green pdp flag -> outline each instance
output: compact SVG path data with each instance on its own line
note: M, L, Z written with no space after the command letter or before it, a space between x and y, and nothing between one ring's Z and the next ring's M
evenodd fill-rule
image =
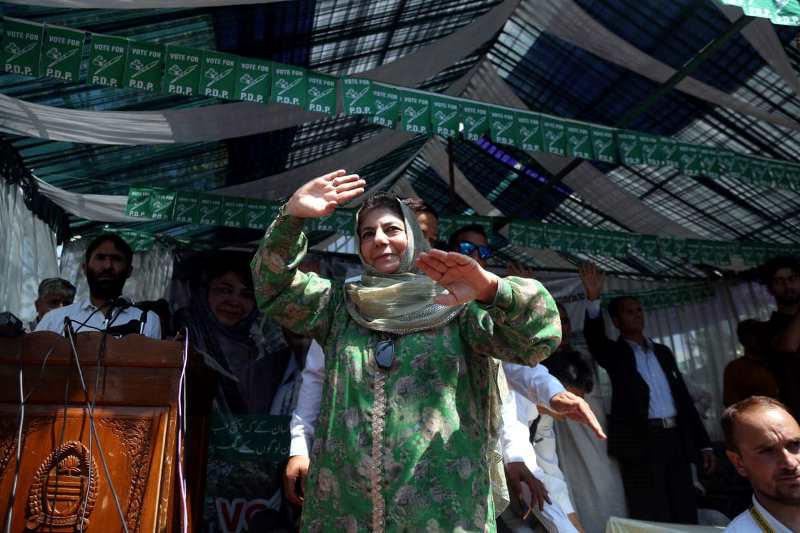
M567 144L566 139L566 126L565 122L555 117L542 115L541 119L543 140L543 150L549 153L562 156L566 155Z
M495 107L489 107L489 128L491 140L496 143L514 146L520 146L519 139L519 134L515 117L516 113L512 110Z
M674 139L666 137L659 137L658 142L660 146L660 150L664 161L664 165L673 168L680 168L680 158L679 143Z
M164 54L162 45L129 40L125 62L124 87L156 92L161 91L162 71L164 63Z
M738 154L733 156L733 161L730 172L731 176L738 179L747 180L751 180L752 161L750 157Z
M465 139L471 141L477 141L483 137L489 130L488 108L484 105L476 102L468 101L461 101L459 104L459 110L460 122L464 125L463 134Z
M3 69L8 73L34 77L40 76L40 55L43 37L43 25L9 18L5 18L1 54Z
M242 228L247 227L247 212L249 205L248 199L235 197L225 197L223 201L222 210L222 225L228 227L237 227Z
M337 209L330 215L323 218L315 219L310 223L313 230L339 233L347 235L353 234L355 223L355 210L349 209Z
M659 237L658 242L659 256L667 258L686 258L688 254L686 244L686 240L681 238L665 237Z
M151 196L154 192L154 188L144 187L130 187L127 198L126 213L127 216L135 217L150 218L152 214L152 208L150 200Z
M400 115L400 94L396 88L389 86L375 83L372 87L373 101L373 113L369 120L374 124L393 129Z
M634 238L634 247L642 256L653 259L659 257L658 237L651 235L639 235Z
M173 221L190 224L198 224L200 221L200 215L199 206L201 194L190 192L179 191L175 204Z
M265 230L274 220L277 216L279 206L275 204L262 200L254 199L249 199L247 208L245 222L246 227L254 229L258 229Z
M485 217L466 215L450 215L446 216L442 216L439 221L439 235L450 235L460 228L469 225L479 224L488 236L492 234L492 221L491 217Z
M717 159L718 162L720 175L726 177L730 175L733 168L734 162L735 154L729 150L722 149L718 150Z
M236 72L237 60L236 56L212 51L204 51L202 57L202 67L200 83L200 94L206 96L229 100L235 99L236 77Z
M200 224L219 226L222 225L222 209L224 200L223 196L211 194L201 194L199 200Z
M536 113L518 112L515 115L519 137L519 147L526 151L533 152L540 152L544 151L544 145L541 122L541 115Z
M611 163L616 163L618 160L618 151L615 136L615 129L613 128L598 126L590 126L590 132L593 152L595 160Z
M164 77L162 84L166 89L167 93L188 96L197 96L199 92L201 73L201 52L191 48L167 45L166 51Z
M768 161L760 158L753 158L751 165L751 181L757 185L768 185L771 179L770 172L770 166Z
M700 148L691 144L683 143L679 143L680 163L680 168L683 174L690 176L697 176L702 173L702 169L700 159Z
M125 73L125 62L128 40L122 37L117 37L95 34L91 34L90 57L88 76L90 83L116 88L122 87Z
M512 221L509 225L509 231L508 238L511 243L518 246L527 247L526 237L527 233L527 225L523 223L516 221Z
M639 139L642 147L642 157L644 164L651 166L662 166L665 164L662 156L660 142L659 144L657 136L646 134L638 134Z
M305 68L276 64L272 68L272 88L270 97L273 102L297 106L303 108L307 108L307 72Z
M42 51L41 66L43 75L69 82L78 82L79 78L85 38L85 32L52 26L46 26Z
M174 213L174 207L177 194L176 191L154 188L150 196L150 218L157 220L171 220Z
M430 114L433 133L444 138L448 138L455 137L459 131L459 120L458 105L456 100L450 98L439 96L431 96L431 110Z
M342 78L343 89L344 111L346 115L371 115L374 111L374 104L371 89L372 83L370 80L358 78Z
M337 81L335 77L322 74L308 73L307 80L307 93L308 111L322 113L332 115L336 115L337 99L336 87Z
M430 101L428 97L418 93L413 93L400 91L400 111L401 125L402 129L412 134L425 135L429 135L431 131L430 118Z
M270 99L272 66L269 61L250 59L236 58L235 82L234 99L242 101L258 103L265 103Z
M721 174L720 171L720 167L718 159L718 152L715 148L707 147L700 147L699 152L700 164L703 174L708 177L715 178L719 178Z
M589 160L593 160L593 152L591 138L591 131L587 124L570 121L566 121L566 132L567 154L572 157L580 158Z
M635 165L640 165L644 164L643 149L640 136L634 132L619 130L616 134L620 158L623 164L630 166Z

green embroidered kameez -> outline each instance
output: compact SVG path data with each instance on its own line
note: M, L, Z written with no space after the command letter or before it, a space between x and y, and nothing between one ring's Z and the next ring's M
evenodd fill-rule
M306 488L303 521L304 531L495 531L488 465L491 387L495 387L496 364L494 358L532 366L549 355L560 342L560 323L554 300L538 281L512 277L501 279L493 306L469 303L460 315L441 328L395 337L395 359L391 370L381 370L374 361L374 345L384 335L364 328L351 319L345 307L343 287L333 287L328 280L296 270L307 249L301 220L281 214L267 231L252 265L259 308L293 332L314 337L326 352L324 388Z

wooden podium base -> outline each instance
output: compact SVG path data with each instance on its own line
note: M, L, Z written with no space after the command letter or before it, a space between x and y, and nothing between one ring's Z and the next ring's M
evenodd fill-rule
M177 489L177 405L183 346L179 342L157 341L137 335L117 339L107 338L105 353L98 367L97 363L101 334L83 333L77 335L78 354L89 398L94 400L94 425L98 439L90 438L90 418L84 390L68 342L56 334L43 332L12 339L0 339L0 449L0 521L4 523L14 481L18 477L11 531L73 532L78 531L107 533L124 530L123 519L129 532L162 532L178 530L176 516L182 515ZM19 404L19 373L22 369L24 394L32 393L25 408L21 462L16 462ZM52 347L52 352L45 362L45 356Z

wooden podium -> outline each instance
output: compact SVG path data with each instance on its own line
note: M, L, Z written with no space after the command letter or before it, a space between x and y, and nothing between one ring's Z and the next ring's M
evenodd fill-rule
M94 423L102 452L96 439L90 439L90 419L86 404L87 400L68 339L53 333L42 332L11 339L0 337L0 526L4 523L16 470L20 368L23 376L23 393L30 396L26 405L23 429L24 441L13 508L12 532L34 531L106 533L124 530L112 486L129 533L178 531L182 509L177 480L178 389L182 363L183 343L168 341L156 341L137 334L116 339L109 336L98 367L102 335L98 333L79 333L76 337L77 351L89 400L94 402Z

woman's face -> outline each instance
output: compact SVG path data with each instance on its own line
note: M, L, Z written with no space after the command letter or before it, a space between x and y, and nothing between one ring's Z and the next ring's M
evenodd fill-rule
M225 326L235 326L249 315L255 307L255 300L253 290L247 287L237 275L232 272L228 272L220 276L212 279L209 284L208 297L208 305L219 322Z
M388 274L395 272L400 264L402 255L407 247L408 242L402 218L388 208L382 207L370 210L361 220L359 230L361 254L366 263L381 273Z

